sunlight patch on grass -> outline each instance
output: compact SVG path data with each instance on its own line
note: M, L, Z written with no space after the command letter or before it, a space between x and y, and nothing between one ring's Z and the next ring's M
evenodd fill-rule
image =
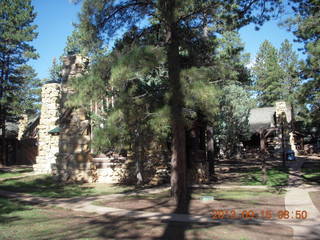
M23 205L20 203L13 201L8 200L10 199L2 198L0 196L0 216L2 216L4 214L8 214L13 212L18 211L29 209L30 208ZM5 219L0 217L0 222L1 222Z
M120 198L122 199L146 199L148 200L161 199L170 197L170 191L166 190L158 193L139 193L135 194L127 195L123 197Z
M287 171L287 169L277 168L267 169L267 180L266 184L263 184L263 175L261 170L256 170L248 173L246 177L241 182L245 185L266 185L272 187L282 186L286 186L288 183L289 175Z
M310 179L320 178L320 169L318 168L304 168L302 169L303 177L309 180Z
M7 178L19 176L23 176L23 174L30 172L31 172L34 170L30 168L19 168L17 169L12 170L9 172L5 172L1 170L0 171L0 179L3 178Z
M11 200L0 198L0 239L30 240L43 239L82 239L86 239L85 236L89 239L98 236L101 227L91 227L89 224L79 227L79 221L83 222L85 218L78 216L74 217L72 212L64 211L57 213L52 209L47 209L35 208L30 206L26 206ZM58 215L62 212L64 216ZM8 209L4 211L3 209Z
M29 176L22 179L15 179L2 181L0 184L0 189L14 192L18 192L27 193L36 196L45 197L62 198L77 197L84 196L107 195L117 193L121 193L132 190L133 187L124 186L107 184L69 184L56 182L52 176L48 175L36 175L32 176Z

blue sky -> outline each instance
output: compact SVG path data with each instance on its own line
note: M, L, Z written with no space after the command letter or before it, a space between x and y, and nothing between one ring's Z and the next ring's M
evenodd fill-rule
M72 4L69 0L32 0L34 6L37 13L37 17L35 22L38 26L39 35L33 44L40 56L38 60L30 62L35 69L40 79L47 78L49 77L49 69L52 63L54 57L58 58L62 55L66 42L67 36L69 36L73 29L72 23L77 21L77 15L81 8L79 4L77 5ZM252 61L259 48L260 44L265 40L269 40L278 49L286 37L289 41L293 42L294 36L284 29L277 26L277 21L271 21L264 24L259 31L255 31L253 25L247 26L240 30L240 34L242 39L245 44L245 51L250 53ZM303 46L296 43L293 43L295 49L301 48ZM300 52L300 57L302 57Z
M40 56L40 58L35 61L32 61L31 64L35 69L40 79L47 78L49 77L49 69L52 63L53 58L56 57L57 58L61 56L66 42L67 36L69 36L73 29L72 23L77 21L77 15L80 10L80 6L72 4L67 0L32 0L37 16L35 22L38 26L37 30L39 34L37 39L34 41L33 45L37 50Z

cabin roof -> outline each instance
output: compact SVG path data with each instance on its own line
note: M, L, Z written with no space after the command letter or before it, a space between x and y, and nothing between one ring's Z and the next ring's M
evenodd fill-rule
M254 108L250 110L249 119L250 132L253 133L257 132L262 129L270 128L271 127L275 127L275 119L274 121L276 111L276 107L263 107L261 108ZM289 106L286 111L286 115L288 123L289 122L291 122L291 109Z
M14 122L6 122L6 138L16 138L18 134L18 124ZM2 136L2 129L0 129L0 136Z
M261 108L255 108L250 110L249 119L250 132L255 133L253 132L257 132L261 129L264 129L269 128L274 126L274 121L275 107L265 107Z

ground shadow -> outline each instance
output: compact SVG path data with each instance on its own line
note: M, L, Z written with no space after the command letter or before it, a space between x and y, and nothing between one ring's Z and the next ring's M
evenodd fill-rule
M166 239L170 240L179 239L183 240L187 238L185 238L185 234L186 230L192 227L192 225L189 221L189 223L181 223L177 222L170 220L168 221L162 236L159 238L154 238L157 239ZM184 203L183 201L179 203L178 204L175 209L172 213L174 214L178 214L182 213L185 214L189 214L190 203L192 198L192 188L187 188L187 193L186 200Z

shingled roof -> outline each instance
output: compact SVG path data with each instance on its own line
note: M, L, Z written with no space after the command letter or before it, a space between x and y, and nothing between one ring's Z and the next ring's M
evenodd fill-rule
M252 133L258 132L259 130L268 128L273 127L275 127L275 123L274 118L276 110L276 107L265 107L261 108L257 108L251 109L249 117L249 121L250 131ZM291 110L289 107L286 112L287 120L289 122L291 122Z
M16 138L18 134L18 124L13 122L6 122L6 138ZM0 136L2 136L2 129L0 129Z
M270 127L274 127L274 116L276 109L275 107L264 107L262 108L257 108L251 109L249 117L249 120L250 132L254 133L259 131L261 129L265 129Z
M40 114L35 114L28 122L28 124L24 132L23 137L26 138L36 138L38 130L37 131L37 127L39 124L40 118Z

